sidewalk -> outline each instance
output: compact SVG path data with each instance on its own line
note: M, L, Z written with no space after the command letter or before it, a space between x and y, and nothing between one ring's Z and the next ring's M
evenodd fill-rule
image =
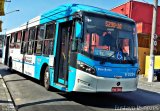
M10 96L7 88L1 75L0 73L0 111L16 111L13 104L12 100Z
M140 89L147 90L153 92L155 92L160 94L160 81L157 81L155 77L154 80L154 82L148 82L148 80L145 76L144 78L143 75L139 75L138 88Z

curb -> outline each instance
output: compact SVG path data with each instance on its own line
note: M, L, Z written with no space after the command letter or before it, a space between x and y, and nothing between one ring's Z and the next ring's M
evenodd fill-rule
M0 73L0 79L2 83L2 85L4 89L5 94L7 98L8 102L7 106L3 106L2 104L0 111L1 110L4 111L2 110L7 111L18 111L16 108L16 106L14 102L10 92L2 76L1 75Z

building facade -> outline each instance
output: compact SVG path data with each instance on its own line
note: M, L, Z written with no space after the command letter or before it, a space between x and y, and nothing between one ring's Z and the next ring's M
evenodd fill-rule
M134 20L135 20L137 29L138 36L139 54L139 61L142 75L145 71L145 56L148 55L149 55L150 48L151 32L152 26L153 8L154 6L150 4L136 1L134 1L133 0L126 3L116 7L112 9L110 9L114 12L116 12L125 15ZM157 20L156 33L158 36L159 37L160 37L160 7L158 6ZM160 55L160 39L158 38L157 42L158 44L154 49L154 54L156 55Z

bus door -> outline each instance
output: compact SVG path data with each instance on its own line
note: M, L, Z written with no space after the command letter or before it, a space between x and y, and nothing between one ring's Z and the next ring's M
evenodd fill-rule
M70 59L68 55L69 55L69 50L70 50L69 46L69 42L71 33L71 30L72 22L66 22L68 23L63 23L59 24L59 34L57 44L56 56L55 61L56 65L55 63L55 72L54 79L55 83L61 84L62 85L67 86L68 76L69 60Z
M4 64L7 65L8 61L9 49L9 44L10 36L6 36L5 47L5 55Z

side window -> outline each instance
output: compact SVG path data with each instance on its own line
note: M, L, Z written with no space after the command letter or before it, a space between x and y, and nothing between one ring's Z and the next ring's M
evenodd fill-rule
M29 41L34 40L35 40L35 36L36 28L32 28L31 30L30 28L29 35Z
M18 33L15 33L14 36L14 43L18 42L17 41L17 39Z
M33 54L34 48L34 43L36 31L36 28L31 28L29 31L29 35L28 48L28 54Z
M16 39L17 39L15 44L15 48L20 48L20 45L22 33L20 30L17 34L16 32Z
M51 23L53 24L48 24L46 27L46 34L44 42L44 45L45 49L43 50L43 54L47 56L50 55L54 54L53 53L54 42L55 32L55 23Z
M52 24L48 24L46 27L46 39L50 39L54 38L55 28L55 24L54 23Z
M22 34L21 41L22 41L21 44L21 54L25 53L23 52L24 50L24 40L25 34L25 30L22 30L21 36Z
M42 54L43 40L44 39L45 27L44 25L40 25L39 27L38 25L37 32L37 38L35 44L36 49L35 47L36 51L35 49L36 52L35 53L39 55Z
M26 30L22 32L24 33L23 36L24 36L23 39L24 41L22 43L23 49L22 47L23 51L25 51L26 52L28 48L28 40L29 32L30 31Z
M17 42L21 42L22 35L22 31L19 31L18 33Z
M9 43L14 43L14 37L15 33L12 33L11 36L11 42Z
M13 33L11 34L10 43L10 48L14 48L15 35L15 33Z
M29 31L27 30L26 29L24 37L24 41L27 42L28 40Z

